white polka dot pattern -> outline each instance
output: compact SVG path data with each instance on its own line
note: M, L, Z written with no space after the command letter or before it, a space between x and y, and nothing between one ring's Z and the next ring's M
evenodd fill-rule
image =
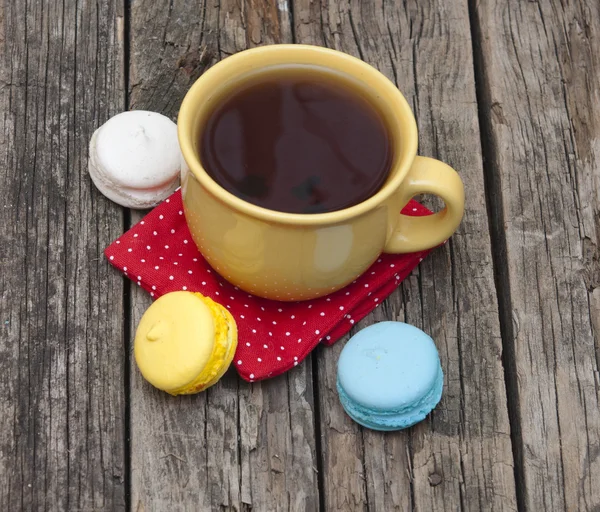
M382 255L365 274L344 289L323 298L304 302L278 302L257 298L231 285L214 272L198 252L185 222L181 200L181 192L177 191L105 250L105 254L109 262L150 293L154 299L174 290L198 291L225 306L235 318L238 324L239 340L234 366L243 378L252 382L278 375L298 365L321 340L326 344L332 344L383 301L425 256L428 252L400 255ZM428 210L414 202L403 210L406 215L428 215Z

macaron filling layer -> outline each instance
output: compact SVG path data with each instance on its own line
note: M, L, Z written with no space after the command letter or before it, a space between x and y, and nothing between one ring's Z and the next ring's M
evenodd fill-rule
M406 428L414 424L423 420L435 407L441 399L443 387L443 372L441 366L439 366L434 382L430 390L417 401L395 408L385 410L374 408L370 408L355 401L347 395L338 379L336 384L341 404L348 414L353 420L366 427L381 430L395 430L401 428Z
M207 364L194 380L185 385L173 390L167 390L171 395L190 394L196 393L205 389L216 383L225 372L229 366L234 355L237 345L237 330L235 322L228 311L220 305L198 293L193 294L201 299L209 309L213 317L215 324L215 340L213 350Z

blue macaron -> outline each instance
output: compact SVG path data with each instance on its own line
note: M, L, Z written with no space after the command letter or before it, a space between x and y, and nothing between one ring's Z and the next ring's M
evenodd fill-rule
M343 349L338 362L337 387L341 403L348 415L358 423L370 429L388 431L404 429L422 421L440 401L443 387L443 374L436 346L430 336L419 329L406 323L389 321L378 323L361 330L351 338Z

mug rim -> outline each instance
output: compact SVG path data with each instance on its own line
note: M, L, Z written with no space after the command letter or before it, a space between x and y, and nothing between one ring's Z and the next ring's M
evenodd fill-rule
M395 84L374 67L357 58L343 52L320 46L297 44L273 44L244 50L220 61L203 73L194 83L186 94L181 104L177 122L178 136L181 152L189 170L199 182L203 186L214 196L226 204L245 214L268 222L293 225L322 225L339 223L357 217L374 209L389 198L401 185L417 153L418 135L415 117L407 101ZM396 163L389 172L392 176L376 193L358 204L342 209L329 212L312 214L291 213L268 209L251 203L236 196L219 185L204 168L195 150L191 127L194 121L193 103L197 97L201 98L213 92L203 90L205 79L217 74L227 67L234 67L252 55L269 52L312 52L325 54L338 59L342 59L356 69L356 73L345 73L360 79L364 75L369 75L378 83L378 87L385 87L396 102L392 117L403 118L410 128L402 135L401 153ZM393 146L400 146L396 139Z

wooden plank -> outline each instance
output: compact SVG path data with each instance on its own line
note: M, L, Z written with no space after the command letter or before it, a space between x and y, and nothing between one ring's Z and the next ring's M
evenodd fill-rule
M132 510L316 510L318 506L315 436L313 408L312 368L310 359L288 374L263 383L246 384L232 370L214 387L197 396L174 398L154 390L143 381L133 361L131 367ZM131 104L133 108L158 111L175 119L179 105L189 87L206 66L228 55L258 44L291 41L291 26L286 3L254 1L188 2L173 2L169 5L140 0L131 6ZM132 293L132 335L143 312L150 302L146 293L135 287Z
M0 217L2 228L0 288L0 358L3 376L0 380L0 510L125 510L123 280L110 269L101 251L123 229L123 211L96 192L87 174L87 144L96 126L123 108L123 5L117 0L66 2L32 0L27 2L3 2L0 6L0 155L0 189L3 195Z
M335 386L336 361L343 341L330 350L323 350L317 364L325 479L324 498L326 510L488 510L516 510L516 503L510 435L501 354L502 350L484 192L467 2L426 1L390 2L333 1L317 3L306 0L294 1L294 17L297 42L322 44L359 56L396 82L413 106L420 130L420 153L441 158L459 170L466 185L466 216L459 230L446 247L436 250L391 298L357 328L385 319L403 319L426 330L436 340L445 372L445 388L442 402L428 420L405 433L381 434L358 428L345 416L338 402Z
M600 381L599 376L600 212L600 3L591 1L508 2L500 0L484 0L477 3L475 17L483 76L481 88L489 147L488 151L495 239L503 259L500 272L506 342L512 371L512 401L521 428L516 433L518 493L523 510L598 510L600 506Z

